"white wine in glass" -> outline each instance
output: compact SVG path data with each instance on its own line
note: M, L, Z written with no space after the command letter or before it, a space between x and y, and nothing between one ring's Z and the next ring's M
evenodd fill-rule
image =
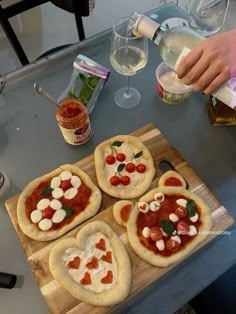
M141 98L140 93L129 85L129 77L135 75L146 66L148 58L148 43L147 38L143 37L137 37L132 35L130 27L128 29L129 21L129 17L125 17L118 20L113 26L112 41L111 46L110 57L110 61L112 66L118 73L122 75L127 76L127 85L116 92L115 96L115 100L116 104L123 108L129 109L135 107L139 103Z

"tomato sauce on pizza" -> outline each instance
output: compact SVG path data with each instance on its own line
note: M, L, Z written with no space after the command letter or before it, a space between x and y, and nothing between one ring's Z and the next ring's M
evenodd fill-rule
M137 217L137 233L141 243L149 250L153 251L156 254L163 256L169 256L186 247L196 234L201 224L199 217L201 213L201 209L191 200L186 199L184 196L176 194L177 195L164 195L162 202L156 201L161 196L156 195L155 199L150 203L142 202L138 202L139 213ZM194 208L194 212L190 218L189 216L189 211L185 208L189 201ZM191 234L191 230L195 231Z
M164 183L165 186L181 186L183 185L180 179L179 179L175 177L170 177L166 179Z
M92 190L77 176L72 173L71 174L67 173L67 176L60 178L60 183L56 185L52 183L53 178L40 183L26 199L25 204L25 209L26 215L32 224L35 224L39 230L47 231L51 231L59 229L73 221L75 217L81 213L88 205ZM41 223L45 221L45 225Z

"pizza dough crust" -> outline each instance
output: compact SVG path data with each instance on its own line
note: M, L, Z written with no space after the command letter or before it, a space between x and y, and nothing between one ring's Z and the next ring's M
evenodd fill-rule
M63 288L65 289L76 298L84 302L98 306L109 306L122 302L128 295L130 290L131 280L131 266L128 254L122 242L112 229L105 223L101 221L95 221L85 225L78 233L77 238L67 238L59 241L51 251L49 258L49 267L51 272L55 279L59 281ZM84 250L88 236L99 231L106 236L109 240L113 250L113 253L116 259L118 272L116 284L110 289L99 293L95 293L84 288L73 280L68 274L67 268L63 265L62 256L67 248L77 247L81 250Z
M96 174L99 186L104 192L111 196L122 199L130 199L138 197L147 191L151 184L155 173L155 169L153 159L150 152L145 146L141 140L136 137L127 135L118 135L103 142L97 146L94 153L95 165ZM116 141L120 141L130 145L135 148L135 154L141 151L143 152L142 156L142 160L145 160L146 171L139 176L142 176L142 181L135 185L131 183L126 186L121 186L121 184L118 186L112 186L109 181L109 178L106 178L106 171L105 152L109 147L111 143Z
M158 184L160 186L165 186L165 182L168 178L172 177L176 178L180 180L182 184L182 187L187 188L187 184L183 177L177 172L173 170L168 170L170 171L166 171L160 178Z
M128 200L119 200L121 201L117 201L113 206L113 215L117 223L122 226L126 226L126 222L121 218L121 210L123 207L127 205L131 205L133 209L133 202L132 202ZM132 209L131 210L132 212Z
M211 217L211 213L209 208L203 200L195 194L183 188L179 187L173 187L161 186L154 189L149 192L141 197L139 201L149 202L153 200L155 192L161 192L165 195L174 195L178 194L182 195L188 199L193 199L198 206L199 206L201 210L200 219L202 223L198 230L198 234L188 243L186 247L175 253L169 256L164 256L158 255L141 244L137 234L137 227L136 223L139 211L137 207L137 202L134 208L131 212L127 225L127 229L129 241L134 251L144 260L155 266L160 267L166 267L171 265L180 261L191 253L194 248L198 246L201 242L205 240L208 235L207 233L211 230L212 222Z
M86 173L76 166L67 164L61 166L53 171L38 178L32 181L25 187L20 196L18 201L17 208L17 216L19 225L23 233L29 237L35 240L40 241L47 241L55 239L61 236L81 223L91 217L95 215L100 207L102 198L101 192L92 181ZM65 225L60 229L50 231L41 231L32 223L30 221L26 214L25 209L25 202L27 198L41 182L46 181L49 179L59 175L63 171L67 170L80 177L85 184L90 188L92 192L89 201L89 205L78 215L73 219L71 223Z

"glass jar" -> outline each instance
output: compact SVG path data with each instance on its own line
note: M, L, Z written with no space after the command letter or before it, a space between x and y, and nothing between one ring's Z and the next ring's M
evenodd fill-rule
M211 96L210 96L207 103L207 108L209 119L212 125L216 126L223 125L236 125L236 110L234 110L229 107L222 102Z
M91 128L90 124L89 117L87 110L83 103L78 100L74 98L65 98L60 101L60 106L64 109L63 111L57 108L56 115L56 119L58 123L59 127L66 142L73 145L81 145L86 143L90 139L91 135Z

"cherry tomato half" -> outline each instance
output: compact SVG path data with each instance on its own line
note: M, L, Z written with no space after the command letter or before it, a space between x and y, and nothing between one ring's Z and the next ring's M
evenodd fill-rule
M146 170L146 166L143 164L141 163L137 165L136 168L137 172L142 173L144 173Z
M116 157L117 160L121 162L123 162L126 158L125 154L121 153L118 153Z
M67 180L65 180L61 181L60 186L63 190L64 191L65 191L72 187L71 180L69 179Z
M126 164L125 168L127 172L131 173L135 171L135 167L134 163L130 162Z
M125 185L125 186L130 184L130 178L127 176L123 176L120 178L121 184Z
M175 214L180 218L185 218L187 215L187 209L183 206L178 206L175 210Z
M107 155L105 159L107 164L111 164L110 165L115 163L115 156L111 155L108 155L108 157Z
M177 230L179 234L186 235L189 233L190 229L188 223L184 221L179 221L177 224Z
M51 219L55 211L51 208L49 207L45 208L42 212L43 216L43 218Z
M166 243L166 246L169 251L174 252L178 251L179 247L180 247L180 243L172 239L168 239Z
M116 186L119 184L120 184L120 178L117 176L112 176L110 179L110 181L111 185Z
M163 236L163 234L160 228L158 227L152 227L150 230L150 236L152 240L156 242L157 241L161 240Z

